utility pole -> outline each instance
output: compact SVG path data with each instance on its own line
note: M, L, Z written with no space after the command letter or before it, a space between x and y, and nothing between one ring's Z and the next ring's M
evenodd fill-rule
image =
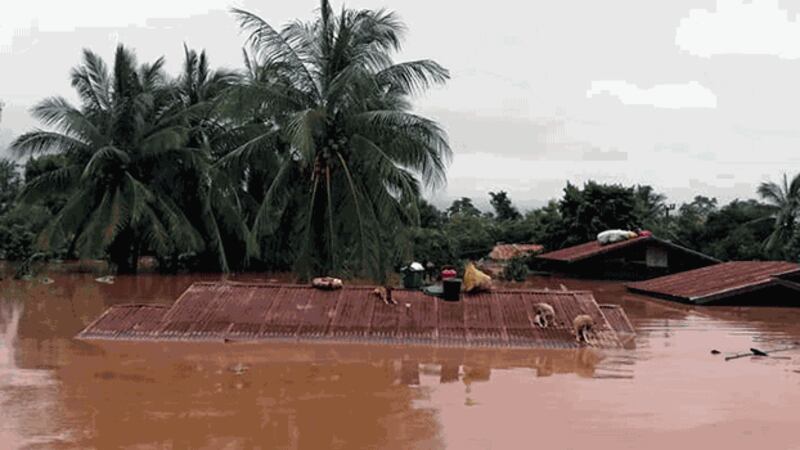
M668 219L670 218L670 212L676 209L676 204L672 203L671 204L665 205L664 206L665 218Z

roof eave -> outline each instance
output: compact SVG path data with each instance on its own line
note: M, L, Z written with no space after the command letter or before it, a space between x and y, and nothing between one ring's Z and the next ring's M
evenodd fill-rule
M800 284L777 278L774 276L760 282L751 284L744 286L740 286L722 291L706 296L700 296L689 299L693 304L703 305L738 295L754 292L771 286L778 285L800 292Z

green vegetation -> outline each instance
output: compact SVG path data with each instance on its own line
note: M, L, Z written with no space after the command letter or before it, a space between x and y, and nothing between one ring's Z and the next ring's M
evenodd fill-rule
M568 183L561 199L511 219L501 212L513 206L505 192L488 195L495 212L485 213L476 208L470 198L456 199L444 214L427 204L427 216L437 218L433 225L414 230L414 254L418 259L438 262L447 257L451 260L475 259L486 255L496 242L530 242L542 244L551 250L592 240L598 232L614 228L651 230L658 236L725 260L775 259L800 260L800 231L795 222L800 194L792 190L792 183L800 184L800 176L780 187L765 182L758 190L765 203L754 200L737 200L720 207L715 199L700 196L678 208L665 204L665 197L648 186L605 185L589 181L582 188ZM521 278L519 261L513 261L505 275L509 279Z
M538 242L551 250L593 239L598 232L612 228L640 228L722 259L783 258L795 261L800 253L800 236L796 220L800 207L800 178L762 185L757 191L764 202L738 200L720 207L716 200L700 196L677 208L649 186L607 185L591 182L579 187L568 183L561 198L523 214L504 191L488 192L492 212L482 212L470 198L459 198L443 211L422 199L422 190L443 186L451 152L444 130L435 122L412 112L412 97L448 80L449 72L431 59L397 63L393 57L400 48L404 27L393 12L343 9L337 13L323 0L315 18L308 22L295 21L278 28L248 11L232 10L247 38L242 70L211 69L206 53L185 48L182 70L175 77L164 72L164 59L140 64L133 51L120 44L110 65L89 49L69 75L79 100L75 106L61 96L43 99L30 112L45 127L22 134L11 146L25 166L0 159L0 258L22 262L37 258L106 258L118 272L136 272L139 256L156 256L163 271L295 270L301 275L364 276L379 280L411 259L442 265L485 256L497 242ZM525 278L527 260L514 260L505 275L510 279Z
M96 53L85 49L82 63L70 73L80 101L75 107L62 97L44 99L31 112L47 128L22 134L11 147L19 156L29 157L24 186L20 188L18 175L5 177L15 188L4 191L3 210L12 198L21 202L12 209L23 211L39 208L50 213L46 225L2 233L25 241L4 243L5 257L18 260L31 251L30 235L38 236L36 246L56 257L107 257L120 273L136 271L139 255L156 255L162 268L173 270L183 267L198 270L295 269L303 275L325 273L383 278L400 254L410 254L409 226L420 223L418 204L422 188L442 186L450 151L444 131L434 122L411 112L411 96L447 80L449 72L432 60L395 63L392 55L400 49L404 27L393 12L343 9L337 15L325 0L311 22L292 22L279 29L247 11L232 11L248 38L243 71L210 70L206 54L186 49L182 74L172 78L163 71L164 59L140 65L131 51L120 44L110 67Z
M528 258L518 256L510 260L504 269L502 274L504 279L507 281L515 281L520 282L525 281L529 273L528 264L529 266Z

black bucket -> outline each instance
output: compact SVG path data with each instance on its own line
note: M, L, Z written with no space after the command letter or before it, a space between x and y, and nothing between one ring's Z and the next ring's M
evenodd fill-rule
M443 280L443 292L442 299L446 301L459 301L460 299L461 288L462 280L458 278L451 278Z

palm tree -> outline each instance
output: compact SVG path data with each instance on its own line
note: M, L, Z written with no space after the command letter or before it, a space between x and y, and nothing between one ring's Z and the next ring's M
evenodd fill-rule
M44 173L26 183L22 193L23 200L33 201L48 193L73 189L67 201L40 236L39 244L45 248L54 248L67 240L84 257L95 257L107 252L111 261L120 272L135 271L139 253L150 250L162 256L201 250L204 242L176 203L154 181L154 174L164 167L178 162L191 165L196 151L186 147L188 132L185 117L162 71L163 59L139 66L132 52L119 45L116 50L114 64L110 72L102 58L88 50L84 50L82 63L71 72L71 81L81 101L78 109L62 97L46 98L32 109L32 115L53 130L36 130L20 136L11 146L19 154L34 154L42 152L62 153L68 162L64 167Z
M187 148L196 150L187 154L193 158L190 164L169 165L158 172L157 182L183 210L203 236L209 255L215 257L217 267L224 272L229 272L232 263L241 268L247 264L247 245L249 234L235 180L229 174L213 164L220 152L218 142L225 142L228 138L228 121L220 109L221 101L227 89L239 82L239 75L229 70L210 70L205 50L199 53L184 46L184 57L183 71L173 83L174 92L185 117L188 133ZM237 260L229 261L231 255L239 256Z
M767 203L772 211L770 217L774 222L773 231L764 243L765 249L772 252L778 250L790 241L794 233L797 219L800 212L800 174L796 175L790 182L784 173L783 183L765 182L758 187L758 193Z
M411 112L410 96L449 79L448 71L429 59L395 64L392 56L400 47L404 26L393 12L343 9L336 15L327 0L322 0L317 18L310 22L292 21L279 30L251 12L232 10L244 31L249 33L248 42L252 55L251 76L234 97L257 103L262 132L226 156L221 164L240 164L253 158L255 153L268 154L260 159L271 163L271 175L252 225L253 240L290 238L298 241L297 268L302 274L350 270L381 278L385 273L389 250L385 244L416 219L415 208L422 187L434 188L445 183L445 167L451 153L444 131L434 122ZM289 215L297 233L279 229Z

